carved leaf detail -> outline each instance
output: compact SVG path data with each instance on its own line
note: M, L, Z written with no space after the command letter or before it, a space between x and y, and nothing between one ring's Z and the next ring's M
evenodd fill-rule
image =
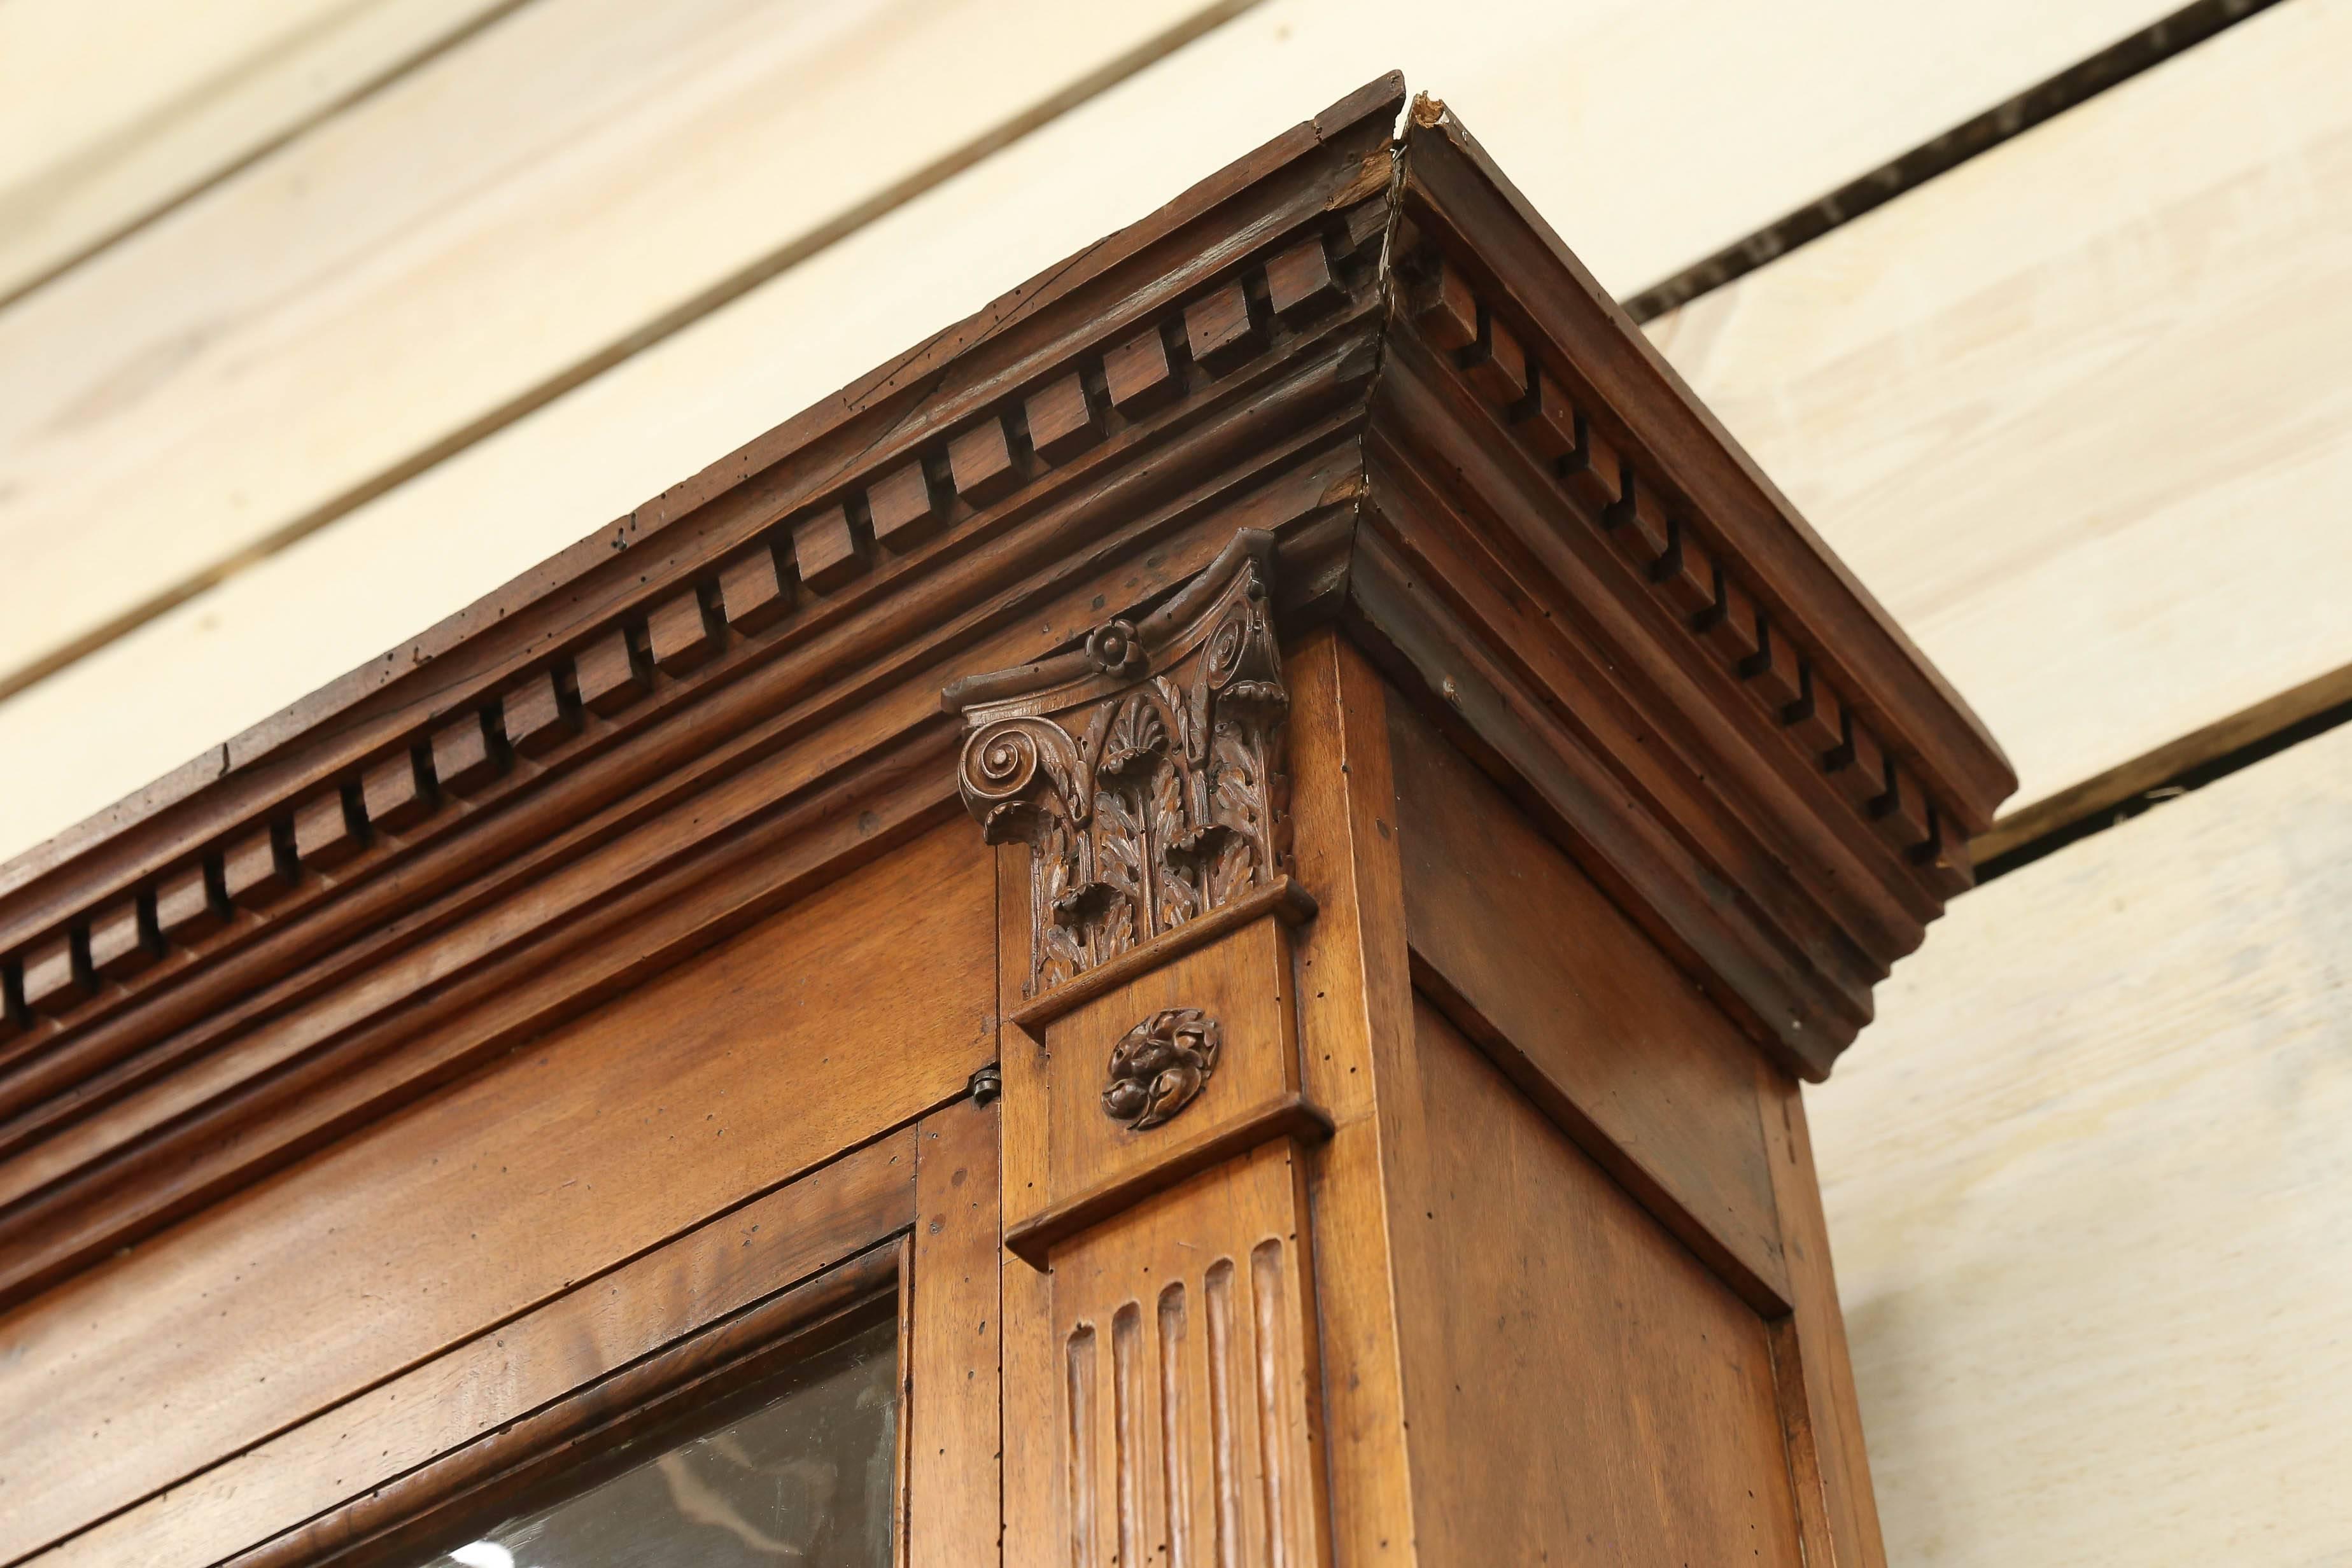
M1220 852L1211 859L1203 869L1204 905L1211 908L1219 907L1248 890L1255 882L1255 859L1250 841L1236 834L1223 837Z
M1263 570L1271 558L1271 537L1244 532L1205 576L1153 615L1097 627L1085 653L977 680L992 695L964 708L968 729L959 780L966 801L992 841L1024 841L1032 846L1032 994L1051 988L1155 936L1188 923L1277 874L1286 785L1281 770L1281 728L1287 707Z
M1189 763L1197 765L1202 758L1201 728L1190 697L1168 676L1160 675L1154 678L1153 685L1158 693L1162 709L1175 726L1176 753Z
M1269 804L1262 764L1265 744L1247 727L1220 721L1212 746L1213 790L1211 813L1213 821L1231 829L1262 852L1268 840Z
M1125 953L1136 945L1135 905L1131 899L1123 897L1111 901L1097 929L1096 964L1106 962Z
M1108 728L1097 772L1107 778L1128 777L1170 751L1170 733L1160 709L1148 694L1139 692L1127 698L1118 707L1118 715Z
M1191 830L1182 775L1173 766L1162 768L1152 779L1151 833L1154 843L1161 848L1156 882L1158 928L1173 929L1201 912L1201 899L1181 857L1168 852L1189 838Z
M1095 841L1098 878L1106 884L1129 896L1139 893L1143 882L1146 853L1143 822L1121 790L1107 789L1097 795Z
M1056 915L1056 904L1068 894L1076 878L1073 838L1068 827L1056 823L1040 835L1033 858L1032 918L1034 959L1033 989L1050 988L1090 967L1080 935L1063 924Z

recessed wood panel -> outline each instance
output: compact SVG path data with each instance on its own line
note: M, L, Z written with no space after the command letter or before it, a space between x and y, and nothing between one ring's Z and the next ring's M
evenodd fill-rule
M987 856L958 824L942 829L464 1082L0 1320L0 1452L9 1455L0 1560L12 1558L221 1458L812 1165L953 1096L992 1051L993 879ZM135 1441L122 1436L128 1413L142 1416Z
M1204 949L1163 965L1048 1026L1045 1044L1055 1067L1049 1077L1051 1202L1061 1203L1155 1163L1173 1143L1224 1126L1297 1089L1299 1078L1286 941L1272 915ZM1198 1009L1216 1025L1216 1064L1195 1096L1165 1125L1135 1130L1105 1112L1111 1056L1132 1029L1167 1009Z
M1788 1280L1757 1103L1755 1050L1679 969L1473 765L1400 696L1391 696L1390 715L1408 932L1418 983L1434 993L1523 1087L1705 1257L1755 1297L1788 1298Z
M1417 1008L1415 1034L1428 1129L1418 1210L1403 1214L1396 1240L1418 1546L1425 1563L1590 1564L1633 1568L1735 1563L1794 1568L1801 1562L1766 1324L1565 1136L1431 1006Z

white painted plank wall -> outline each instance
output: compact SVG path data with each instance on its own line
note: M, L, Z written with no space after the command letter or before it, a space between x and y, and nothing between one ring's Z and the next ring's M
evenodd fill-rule
M2277 6L1650 326L1652 339L1979 711L2019 767L2015 811L2352 661L2352 3L2295 0Z
M75 761L14 779L0 806L0 856L26 847L415 632L832 389L1396 63L1445 96L1612 287L1629 293L2108 42L2163 10L2150 0L2094 0L2053 15L2027 0L1883 6L1871 0L1810 0L1768 9L1724 0L1609 0L1429 6L1421 0L1272 0L708 318L0 706L0 749ZM690 172L751 158L751 132L640 105L628 125L558 148L563 120L512 155L528 213L562 218L548 234L505 213L501 183L462 198L427 181L404 201L428 232L346 247L240 315L221 301L251 286L227 260L203 270L194 294L121 328L105 356L47 400L93 408L94 419L59 431L55 407L0 423L0 476L22 472L29 489L0 515L0 543L28 528L47 553L0 591L1 664L21 660L353 484L589 341L562 262L608 229L583 205L619 171L666 191L686 177L640 166L656 155L691 155ZM220 255L241 256L247 214L309 255L329 243L262 199L296 165L325 178L379 116L396 128L447 119L524 59L526 11L417 79L415 104L394 92L214 194L184 222ZM123 283L95 272L77 312L0 325L0 378L28 339L65 345ZM715 270L709 235L667 220L628 231L626 274L640 284L668 246ZM159 273L188 242L159 229L139 256L101 260L166 296ZM211 310L235 336L173 363L170 352ZM62 463L67 448L113 455L110 470L79 480ZM848 101L888 74L870 60L829 101ZM661 60L725 52L680 33ZM360 179L391 142L369 141L341 178ZM207 399L230 371L266 382ZM457 127L442 140L486 144L489 132ZM791 68L772 41L766 69Z
M1877 1022L1824 1086L1806 1095L1889 1561L1913 1568L2228 1564L2251 1568L2352 1563L2347 1437L2352 1408L2352 727L2341 727L1968 894L1879 992Z
M0 300L7 300L224 172L512 4L513 0L7 0L0 8Z
M454 440L503 405L571 372L711 288L813 240L950 153L992 135L1203 9L1202 0L1030 0L1017 21L992 0L564 0L529 6L0 313L0 548L16 569L0 586L0 674L22 668Z

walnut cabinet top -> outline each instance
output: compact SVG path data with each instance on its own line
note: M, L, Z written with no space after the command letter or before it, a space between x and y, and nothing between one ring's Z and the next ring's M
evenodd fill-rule
M950 680L1066 656L1106 625L1142 623L1245 528L1265 536L1271 613L1288 637L1333 622L1788 1071L1819 1079L1870 1016L1872 988L1970 878L1964 848L2015 780L1981 724L1668 368L1456 121L1387 77L679 484L488 598L0 871L0 1302L27 1292L436 1083L676 955L706 946L957 812L961 719L939 700Z

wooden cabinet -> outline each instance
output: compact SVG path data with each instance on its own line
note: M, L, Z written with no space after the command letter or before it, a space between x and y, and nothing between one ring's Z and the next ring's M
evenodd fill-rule
M0 1562L438 1564L514 1554L497 1530L621 1475L731 1549L793 1556L823 1498L865 1498L886 1429L890 1549L910 1564L1879 1562L1881 1553L1799 1094L1868 1021L1871 988L1969 878L1964 848L2012 779L1982 728L1450 119L1385 79L678 486L404 648L0 873ZM832 1358L870 1377L860 1459L736 1427ZM693 1469L723 1449L767 1500Z

